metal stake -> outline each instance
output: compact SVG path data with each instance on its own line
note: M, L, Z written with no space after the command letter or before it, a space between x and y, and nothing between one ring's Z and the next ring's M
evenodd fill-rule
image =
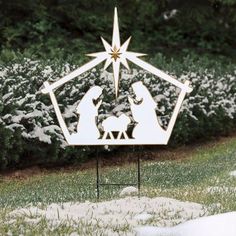
M100 159L98 148L96 151L96 184L97 200L101 199L100 198L100 186L109 186L107 185L114 186L137 186L138 188L138 196L140 199L141 193L141 154L142 156L141 152L142 148L139 149L138 148L136 152L134 146L133 149L133 153L137 153L137 182L135 183L100 183L99 163Z
M100 188L99 190L100 185L99 170L99 159L98 148L96 151L96 173L97 177L96 181L97 187L96 185L97 193L97 200L99 200L100 196Z
M141 178L140 163L140 151L138 154L138 197L140 198L141 183Z

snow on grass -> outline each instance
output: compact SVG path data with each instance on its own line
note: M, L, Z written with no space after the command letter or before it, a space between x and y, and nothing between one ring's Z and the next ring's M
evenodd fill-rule
M9 214L10 219L24 218L24 221L32 224L39 222L39 219L45 219L50 227L54 228L62 224L72 225L75 228L83 222L83 227L90 226L97 230L96 235L104 234L102 235L123 235L125 230L125 235L135 235L134 228L141 225L150 223L160 226L172 226L190 219L199 217L207 213L201 204L187 202L183 202L173 199L161 197L154 198L142 197L141 198L135 197L126 197L126 198L102 202L93 203L88 201L83 203L76 202L72 202L57 204L53 203L45 207L39 205L38 207L32 206L16 209Z
M141 213L143 214L139 214L134 217L135 220L136 218L136 220L141 222L145 222L153 217L153 215L146 213Z
M129 196L133 196L138 194L138 189L132 186L128 186L128 187L123 188L120 193L120 197Z
M236 177L236 170L232 171L228 174L231 176Z
M138 236L224 236L222 235L229 236L236 236L236 212L228 212L230 213L221 214L212 216L204 217L198 219L192 220L186 222L173 227L160 228L151 226L141 227L136 229Z
M220 186L211 186L213 187L209 187L206 189L207 193L213 194L218 193L224 194L225 193L236 193L236 187Z

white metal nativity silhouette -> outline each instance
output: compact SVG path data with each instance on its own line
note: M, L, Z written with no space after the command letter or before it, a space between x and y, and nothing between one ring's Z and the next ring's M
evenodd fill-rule
M130 38L120 46L120 39L117 10L115 7L114 18L112 46L102 38L102 42L106 51L90 54L88 55L95 58L64 77L53 83L45 82L42 92L45 94L49 93L58 120L66 140L69 145L124 145L167 144L171 134L180 109L186 93L190 93L192 89L189 85L189 80L182 83L139 58L145 54L138 53L127 51L130 40ZM98 110L103 101L100 98L103 89L99 86L91 87L82 98L76 110L79 117L77 128L77 133L70 134L61 113L54 92L57 88L71 80L95 67L102 62L105 61L104 71L112 63L115 91L115 96L118 97L119 84L120 64L129 69L127 60L133 63L141 68L174 85L180 89L180 91L173 113L166 129L162 128L159 123L155 110L157 105L147 87L140 81L132 84L132 88L135 95L135 100L130 95L128 98L132 117L135 122L133 129L129 131L129 136L127 133L128 126L132 121L126 114L122 114L118 117L111 116L107 118L102 122L101 126L104 130L99 130L97 122ZM100 100L95 104L93 100Z

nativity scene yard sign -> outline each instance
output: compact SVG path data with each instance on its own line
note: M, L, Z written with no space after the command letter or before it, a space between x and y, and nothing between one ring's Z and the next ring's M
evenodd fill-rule
M59 123L65 138L69 145L160 145L166 145L170 137L182 103L185 97L186 93L190 93L192 89L189 85L188 79L183 83L177 80L143 60L139 57L146 55L144 54L127 51L128 46L130 42L131 37L121 45L120 40L117 9L115 7L114 16L113 33L111 46L105 39L101 38L105 51L89 54L93 59L87 63L60 79L53 83L44 82L43 94L49 94ZM155 111L157 104L148 89L142 81L135 82L131 85L135 98L129 96L128 99L132 117L124 113L119 116L110 115L101 122L102 131L99 127L97 119L100 107L102 103L101 95L103 94L103 89L99 86L93 86L87 91L78 104L76 111L79 115L79 119L76 133L70 133L60 110L57 101L54 91L62 85L97 66L105 61L104 71L112 64L115 92L115 97L119 97L120 64L129 69L128 60L144 70L174 85L181 90L180 92L171 117L166 130L160 125ZM132 126L131 134L127 133L128 126Z

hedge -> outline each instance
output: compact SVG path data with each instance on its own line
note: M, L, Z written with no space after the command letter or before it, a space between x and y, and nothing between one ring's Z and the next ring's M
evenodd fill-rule
M29 59L24 59L17 63L9 63L0 67L0 151L0 168L8 168L14 166L23 166L35 164L65 163L75 161L81 161L94 151L94 148L84 147L67 147L55 115L52 105L48 96L41 93L42 86L44 81L54 81L78 67L68 63L34 61ZM179 63L178 71L173 68L167 72L181 81L190 80L193 91L184 101L169 144L183 144L212 136L227 134L236 128L236 71L234 67L230 70L220 72L215 69L208 69L201 67L188 67L193 71L181 70ZM75 132L78 119L75 109L85 92L93 85L103 86L103 102L99 112L99 121L103 120L108 114L118 115L124 111L131 116L127 96L132 93L130 86L134 81L142 80L149 89L157 102L157 114L163 127L167 125L169 119L178 94L176 88L144 71L136 69L130 71L122 70L121 74L119 98L115 101L112 73L98 69L86 73L63 86L55 92L62 112L70 131Z

